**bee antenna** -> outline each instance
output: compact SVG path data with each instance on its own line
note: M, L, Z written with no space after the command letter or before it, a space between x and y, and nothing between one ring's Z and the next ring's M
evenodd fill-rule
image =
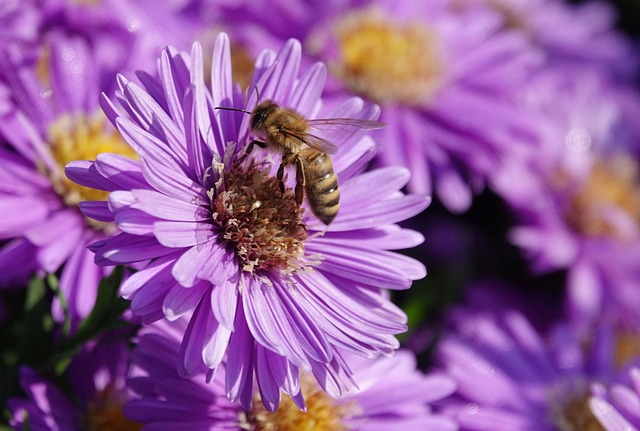
M257 98L258 104L261 100L261 98L259 90L257 86L258 85L254 85L254 88L257 95Z
M251 114L251 111L245 110L245 109L229 107L216 107L213 109L225 110L243 112L249 114Z

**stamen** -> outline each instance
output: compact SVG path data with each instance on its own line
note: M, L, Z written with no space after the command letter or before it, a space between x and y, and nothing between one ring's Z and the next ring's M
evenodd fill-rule
M234 250L243 270L251 273L274 270L287 274L302 268L300 259L303 255L307 232L302 220L303 209L296 203L294 193L289 187L281 194L278 180L271 175L268 163L259 164L252 160L244 163L232 162L231 165L219 163L212 165L218 172L218 180L209 192L211 203L213 223L221 230L220 237Z

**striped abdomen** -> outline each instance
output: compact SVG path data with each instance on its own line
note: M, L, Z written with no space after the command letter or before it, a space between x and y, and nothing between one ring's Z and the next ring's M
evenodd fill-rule
M305 191L310 208L315 215L326 225L330 224L338 213L340 196L338 184L338 179L333 169L333 165L330 156L326 153L313 149L305 149L300 152L299 156L304 162Z

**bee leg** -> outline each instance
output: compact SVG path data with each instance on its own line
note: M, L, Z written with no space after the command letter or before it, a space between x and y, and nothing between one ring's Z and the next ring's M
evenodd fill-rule
M255 140L251 140L253 141L250 141L245 152L240 158L237 163L242 163L250 154L253 150L254 146L256 145L263 149L267 147L267 146L266 142Z
M284 172L285 162L282 162L279 167L278 171L277 172L277 179L279 183L280 191L283 195L284 194L285 188L283 177L284 177Z
M303 161L300 157L296 157L296 181L295 194L296 204L301 205L303 200L304 194L304 189L306 185L306 179Z

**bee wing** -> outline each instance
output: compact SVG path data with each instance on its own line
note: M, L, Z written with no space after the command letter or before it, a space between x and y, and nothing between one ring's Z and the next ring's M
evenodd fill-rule
M335 154L338 149L332 142L327 139L317 136L307 132L294 131L286 128L280 132L294 139L310 147L323 152L330 154Z
M354 135L359 130L370 130L382 128L386 124L381 122L370 120L351 118L332 118L328 119L314 119L308 120L308 125L312 131L317 131L323 138L317 138L327 141L342 141Z

